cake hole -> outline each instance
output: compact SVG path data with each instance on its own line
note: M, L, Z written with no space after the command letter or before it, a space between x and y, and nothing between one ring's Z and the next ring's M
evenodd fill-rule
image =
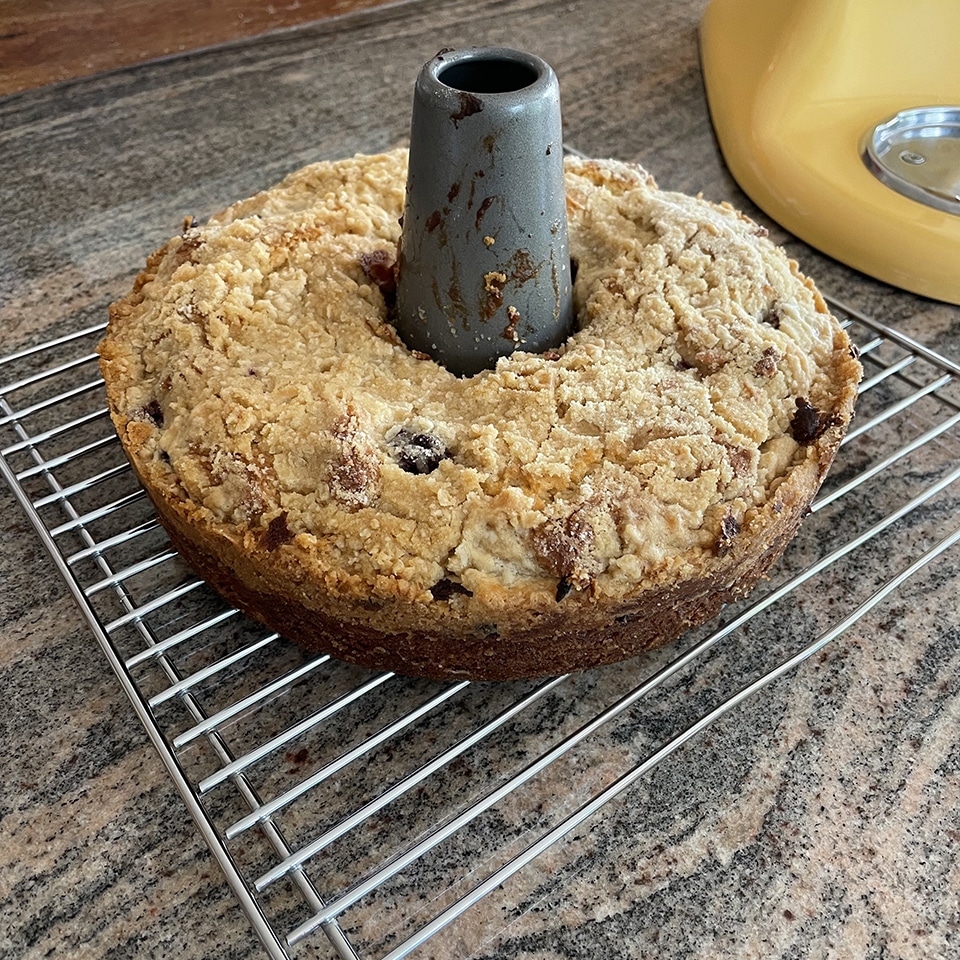
M136 419L148 420L154 424L157 428L162 428L164 423L164 412L158 400L153 399L140 408L135 415Z
M539 77L539 72L529 64L504 57L478 57L459 61L444 68L437 73L437 79L445 85L462 92L477 94L490 94L514 92L530 87Z
M472 596L472 591L465 587L458 581L447 578L443 578L435 584L429 589L434 600L443 601L449 601L452 597L460 595L465 596Z

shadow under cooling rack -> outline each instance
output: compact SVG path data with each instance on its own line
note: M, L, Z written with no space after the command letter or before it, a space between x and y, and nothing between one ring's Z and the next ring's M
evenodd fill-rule
M839 302L830 304L861 351L865 372L856 418L812 511L768 582L675 645L622 665L533 683L438 683L376 673L305 653L229 608L181 563L127 465L107 415L95 350L102 327L91 328L0 359L0 468L72 593L270 957L288 957L325 934L339 958L398 958L418 948L515 875L531 873L530 890L557 866L539 867L562 839L590 820L601 824L603 809L696 735L824 647L960 538L954 485L960 477L960 367ZM651 822L671 814L648 799ZM815 603L827 591L833 603Z

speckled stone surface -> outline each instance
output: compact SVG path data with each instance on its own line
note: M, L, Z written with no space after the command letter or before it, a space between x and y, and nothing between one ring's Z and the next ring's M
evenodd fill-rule
M956 598L960 549L954 546L821 652L692 740L414 954L426 958L568 960L572 958L944 960L960 955L960 627ZM922 300L863 277L803 247L756 211L726 173L713 141L698 64L696 34L703 0L570 2L429 0L336 20L269 38L0 100L0 354L103 320L108 302L127 289L147 253L178 229L185 214L202 217L311 160L391 147L406 137L411 79L441 46L501 43L534 51L552 63L562 82L567 139L587 154L639 160L663 186L730 200L764 223L829 293L960 361L960 309ZM0 488L0 729L4 746L0 795L0 957L249 958L265 956L95 641L10 492ZM638 706L476 822L472 832L397 877L371 903L344 921L364 960L380 956L395 942L392 931L429 918L459 871L476 878L595 794L657 744L842 617L911 557L958 524L960 493L955 483L923 510L796 595L786 612L757 618L723 650L658 697ZM411 793L398 809L328 857L331 883L353 863L370 866L389 845L417 837L441 811L516 772L537 744L576 727L671 656L575 677L491 749L463 757L454 777L427 793ZM913 485L960 460L957 430L915 456L893 477L812 516L773 580L801 569L840 535L861 528L900 504ZM317 804L340 804L338 791L392 776L398 757L385 751L364 772L336 781ZM487 715L507 693L482 685L465 696L455 716ZM269 787L321 750L313 743L291 750ZM833 483L840 483L871 450L853 444ZM291 951L297 957L333 957L321 936ZM294 837L308 825L293 818L285 825ZM254 841L237 858L259 858Z

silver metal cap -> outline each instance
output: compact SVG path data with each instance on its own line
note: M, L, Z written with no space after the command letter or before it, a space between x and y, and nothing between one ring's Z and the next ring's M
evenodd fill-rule
M903 110L872 128L863 138L861 150L864 161L873 174L889 187L910 198L942 211L960 215L960 106L929 106Z

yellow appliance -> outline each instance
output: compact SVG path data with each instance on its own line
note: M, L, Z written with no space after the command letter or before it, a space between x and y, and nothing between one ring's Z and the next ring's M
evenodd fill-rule
M960 0L710 0L701 22L701 59L709 107L721 151L734 178L757 205L794 235L838 260L890 284L939 300L960 303Z

